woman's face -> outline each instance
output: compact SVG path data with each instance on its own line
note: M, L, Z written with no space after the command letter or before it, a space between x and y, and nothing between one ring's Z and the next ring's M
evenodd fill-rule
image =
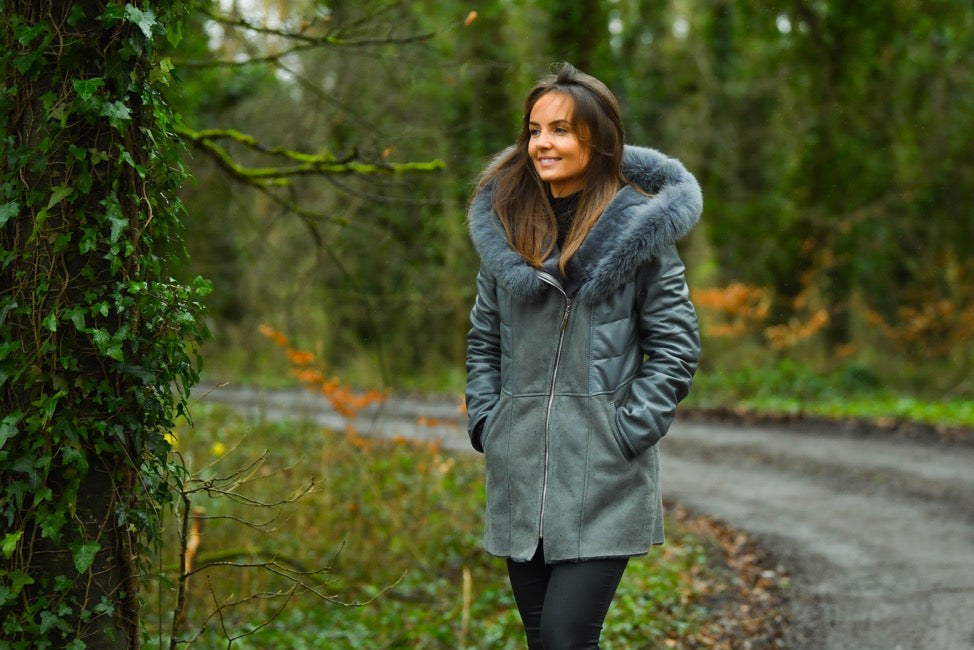
M577 132L571 121L575 104L572 98L559 92L551 91L541 96L532 107L529 118L529 133L528 152L541 179L549 184L552 197L564 197L581 190L585 184L585 171L590 159L591 147L579 140Z

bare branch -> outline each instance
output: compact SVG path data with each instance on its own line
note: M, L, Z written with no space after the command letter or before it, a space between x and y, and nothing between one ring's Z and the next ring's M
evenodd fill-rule
M198 69L220 67L230 68L254 65L277 64L282 59L290 55L314 49L318 45L301 43L289 48L259 56L255 56L242 59L218 59L212 58L191 60L172 57L174 67Z
M253 23L245 19L227 16L202 7L201 12L212 20L226 25L260 34L275 36L316 46L351 47L367 47L391 45L401 45L427 41L436 35L432 33L415 34L403 36L389 36L377 38L349 39L341 37L341 29L332 29L322 35L315 35L312 29L304 29L297 31L274 28Z

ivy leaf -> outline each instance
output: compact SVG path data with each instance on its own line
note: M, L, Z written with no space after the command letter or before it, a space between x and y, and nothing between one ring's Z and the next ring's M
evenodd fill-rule
M91 331L92 335L93 341L101 354L120 361L124 361L124 355L122 349L122 345L116 338L111 335L103 328L99 328Z
M115 4L109 4L102 15L99 17L106 26L110 25L122 18L124 15L123 8Z
M51 539L55 545L60 544L62 531L66 523L66 519L67 513L63 511L56 511L56 510L47 514L44 518L39 521L42 536ZM34 480L40 479L38 472L33 473L37 475Z
M53 192L46 209L49 209L59 203L74 192L74 188L69 186L62 185L52 188Z
M23 530L10 533L8 533L4 536L2 543L0 543L0 551L5 559L10 559L14 552L19 541L23 534Z
M106 615L111 616L115 611L115 604L106 596L102 596L101 600L93 609L94 612L99 615Z
M10 595L15 596L21 592L24 586L31 585L35 582L30 575L20 571L12 571L7 574L5 582L10 583Z
M32 52L31 54L18 57L15 62L17 68L21 75L25 75L35 63L39 61L41 57Z
M171 21L166 27L166 39L173 48L177 47L183 38L182 21Z
M87 470L88 465L86 456L79 450L73 447L63 447L61 464L66 467L74 465L83 470Z
M54 591L57 593L63 593L69 590L73 582L64 575L62 574L55 577Z
M117 242L122 234L129 225L129 219L122 217L118 217L109 215L109 219L111 226L110 242Z
M102 547L95 541L82 542L76 542L68 545L72 552L72 556L75 566L79 573L83 573L88 570L93 562L96 553Z
M28 24L18 24L14 30L14 35L19 44L23 46L27 46L40 34L49 28L46 22L39 21L32 25Z
M80 305L76 305L65 312L63 318L70 320L74 325L78 331L84 331L86 323L85 316L85 308Z
M82 229L82 237L79 243L79 249L82 254L88 253L97 247L98 239L98 233L94 228L86 227Z
M4 359L12 353L19 349L20 345L19 341L10 341L6 342L0 343L0 360ZM2 426L0 426L0 445L2 445Z
M141 380L143 384L148 385L152 384L156 378L155 374L146 370L140 366L125 366L123 371Z
M121 132L131 119L131 110L121 101L114 102L106 102L100 110L100 114L108 118L112 127Z
M198 296L203 298L213 292L214 288L213 282L201 276L197 276L193 281L194 287Z
M42 326L49 330L53 332L57 330L58 322L58 317L53 310L49 312L42 322Z
M65 632L71 631L70 628L62 618L53 612L46 610L42 610L40 613L40 624L39 629L42 634L46 634L52 630L55 629Z
M92 78L83 80L79 79L72 80L72 84L75 91L83 101L88 101L104 84L104 79L100 77L94 77Z
M98 348L100 352L104 353L104 351L111 342L111 337L107 330L103 328L98 328L91 331L93 341Z
M0 204L0 227L4 226L8 220L19 213L19 204L15 202L9 202Z
M159 83L165 85L169 85L171 81L171 71L174 67L169 57L163 57L158 63L150 72L150 81L154 83Z
M143 11L128 3L125 7L125 12L128 19L137 25L148 39L152 39L152 35L153 27L158 23L155 14L150 10Z

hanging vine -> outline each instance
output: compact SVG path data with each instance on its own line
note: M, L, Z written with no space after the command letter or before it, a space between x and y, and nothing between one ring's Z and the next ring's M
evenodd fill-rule
M184 412L190 389L198 380L199 360L193 349L207 335L198 298L209 289L203 280L190 287L172 281L166 271L185 257L179 240L182 207L174 195L185 175L179 163L173 116L157 90L168 80L169 65L156 57L156 39L178 43L178 24L188 4L179 0L157 2L0 0L0 147L4 148L0 183L0 637L9 648L132 648L140 644L138 577L149 551L159 541L158 516L180 479L180 468L172 463L165 434Z

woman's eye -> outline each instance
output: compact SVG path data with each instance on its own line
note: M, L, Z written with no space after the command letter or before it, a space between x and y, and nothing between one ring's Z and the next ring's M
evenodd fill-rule
M530 129L528 134L532 137L536 137L541 134L539 129Z

